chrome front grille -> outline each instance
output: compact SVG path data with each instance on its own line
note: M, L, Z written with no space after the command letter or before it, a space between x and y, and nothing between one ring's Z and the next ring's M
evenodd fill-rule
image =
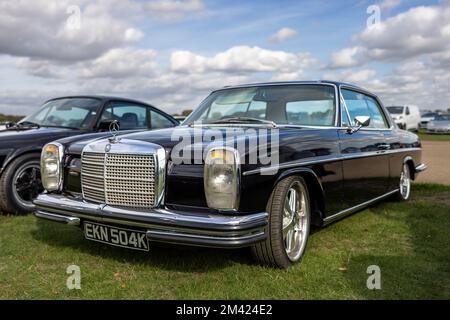
M84 152L82 156L82 168L81 172L83 196L87 200L110 205L127 207L144 208L154 207L156 204L155 179L156 175L155 170L155 155L151 154L127 154L105 153L92 153Z
M105 154L97 153L84 153L82 157L82 162L81 177L83 196L87 200L101 203L105 203L105 187L104 170L104 166Z

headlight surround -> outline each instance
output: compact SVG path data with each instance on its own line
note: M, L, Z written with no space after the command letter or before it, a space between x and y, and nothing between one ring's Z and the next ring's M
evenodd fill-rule
M45 145L42 151L41 156L41 176L43 187L48 191L56 191L61 189L62 181L62 176L63 172L62 168L63 148L62 144L56 143L50 143Z
M213 148L208 152L205 160L204 173L204 188L208 207L220 210L237 210L239 205L240 166L240 160L238 152L236 149L227 147L219 147L217 148Z

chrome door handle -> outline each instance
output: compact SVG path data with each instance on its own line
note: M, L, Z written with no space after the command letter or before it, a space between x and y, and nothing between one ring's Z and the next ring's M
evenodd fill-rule
M391 148L389 144L382 144L377 147L382 150L387 150Z

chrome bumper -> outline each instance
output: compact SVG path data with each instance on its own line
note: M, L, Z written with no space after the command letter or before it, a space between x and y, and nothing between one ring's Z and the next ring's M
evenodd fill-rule
M426 170L427 169L427 165L425 164L419 164L419 165L415 167L415 171L417 174Z
M42 194L33 202L36 206L35 217L72 225L82 225L83 221L94 221L125 226L130 226L145 230L148 238L152 241L212 247L229 248L244 247L264 240L266 236L264 229L268 222L268 213L265 212L245 215L223 215L178 211L160 208L151 209L145 212L122 208L113 207L106 205L89 203L77 198L53 194Z

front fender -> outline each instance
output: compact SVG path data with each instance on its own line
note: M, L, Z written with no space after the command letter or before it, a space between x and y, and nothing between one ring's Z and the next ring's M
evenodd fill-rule
M324 190L321 182L319 178L315 172L311 168L305 167L301 167L299 168L294 168L284 171L280 173L275 181L274 180L273 188L282 180L288 177L295 175L299 175L304 179L307 184L309 191L311 202L313 208L313 212L312 223L315 225L322 225L325 211Z

